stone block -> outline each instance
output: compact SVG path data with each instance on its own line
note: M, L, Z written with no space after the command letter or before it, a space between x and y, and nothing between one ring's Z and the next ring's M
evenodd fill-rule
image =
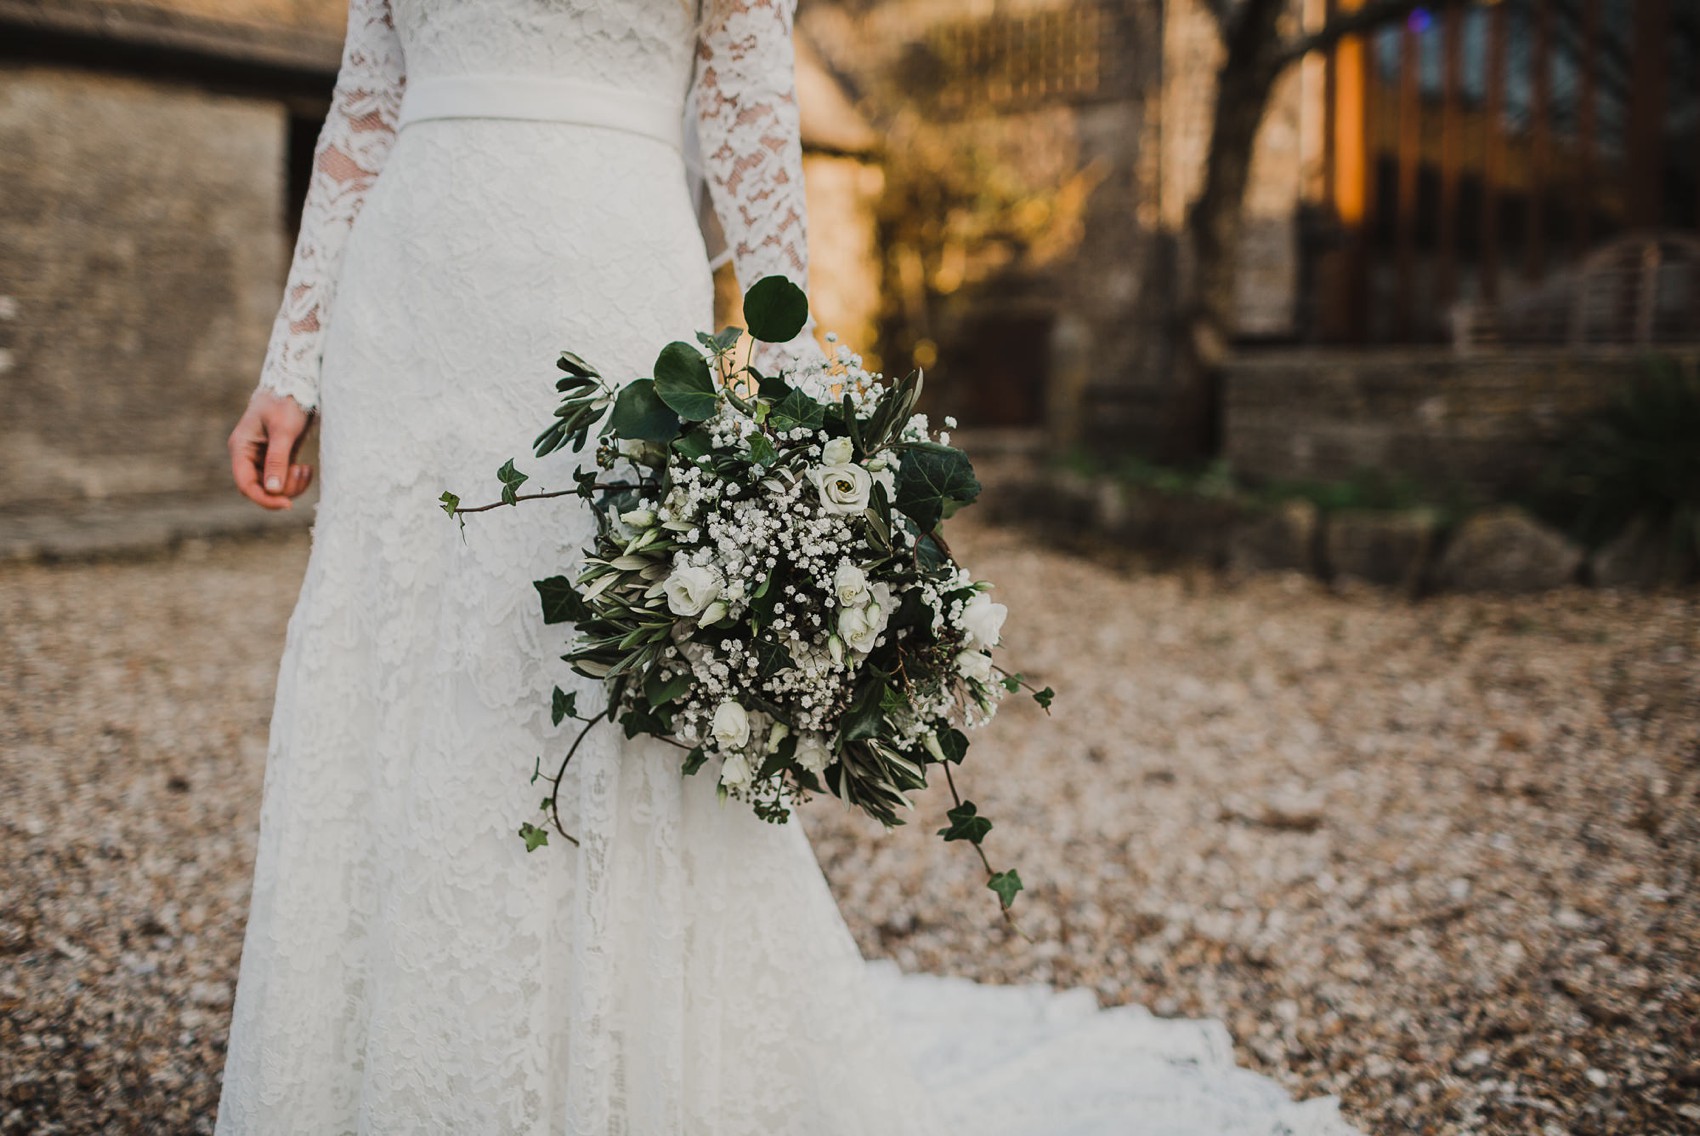
M1229 567L1236 572L1294 570L1313 575L1317 573L1317 542L1320 524L1319 510L1311 501L1296 499L1280 502L1268 511L1250 514L1232 529L1229 535L1227 556Z
M286 112L278 103L67 68L22 66L0 73L0 298L0 477L9 507L72 505L81 500L223 490L230 482L225 440L256 382L283 280Z
M1364 510L1343 510L1328 515L1324 530L1325 570L1336 578L1365 582L1413 592L1420 588L1437 533L1437 519L1427 510L1388 512Z
M1484 510L1466 519L1448 543L1436 572L1436 586L1453 591L1512 593L1544 591L1574 583L1586 553L1559 533L1512 506Z
M1590 561L1589 570L1592 581L1602 587L1644 590L1686 585L1700 579L1700 561L1691 545L1685 548L1670 540L1667 532L1659 530L1638 519L1630 523L1621 534L1595 553Z

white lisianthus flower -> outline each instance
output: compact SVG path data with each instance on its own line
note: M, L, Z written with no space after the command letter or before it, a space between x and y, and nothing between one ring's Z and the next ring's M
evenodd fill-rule
M964 650L958 654L955 661L958 672L965 678L974 680L983 684L989 684L992 678L993 664L991 657L982 651L976 650Z
M808 733L799 736L794 759L804 769L817 775L822 773L832 759L832 754L824 738L820 734Z
M664 588L670 610L675 616L690 617L701 613L720 597L723 583L720 573L711 567L685 564L675 568L665 581Z
M824 444L822 458L822 465L827 466L839 466L851 463L853 455L853 446L850 438L834 438Z
M861 606L868 596L868 581L864 572L858 566L846 561L840 564L835 574L834 587L840 606L845 608Z
M789 726L782 722L774 722L768 732L765 751L770 753L776 750L784 739L791 731Z
M723 751L737 750L746 745L750 737L751 725L748 714L740 704L729 700L719 704L712 715L710 733L718 748Z
M620 521L634 530L640 532L649 528L656 523L656 513L650 508L639 508L620 514Z
M871 492L872 479L868 471L855 464L839 464L819 466L809 472L809 476L818 489L821 501L829 513L843 515L859 513L867 508Z
M978 592L965 606L957 621L959 626L965 633L970 647L990 649L997 646L1001 637L1001 630L1007 616L1007 606L993 602L985 592Z
M743 789L749 786L753 779L753 772L746 757L740 753L734 753L724 759L720 774L720 784L730 789Z

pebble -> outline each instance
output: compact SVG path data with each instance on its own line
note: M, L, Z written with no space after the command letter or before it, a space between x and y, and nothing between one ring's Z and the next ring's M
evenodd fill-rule
M1027 940L1004 929L976 860L933 836L947 804L938 788L920 795L916 823L887 834L823 799L802 818L863 953L998 984L1039 981L1227 1025L1240 1060L1303 1096L1338 1093L1348 1118L1366 1132L1664 1134L1700 1126L1700 894L1692 857L1700 842L1700 596L1567 591L1517 598L1445 596L1414 603L1367 587L1337 592L1283 576L1230 580L1196 569L1153 571L1121 551L1055 548L1020 530L953 522L952 548L1009 606L1007 661L1057 693L1054 718L1016 697L976 739L958 780L996 825L985 845L995 867L1017 866L1027 886L1015 909ZM275 671L309 545L299 533L206 544L150 560L0 567L0 1115L0 1133L211 1133L247 899Z

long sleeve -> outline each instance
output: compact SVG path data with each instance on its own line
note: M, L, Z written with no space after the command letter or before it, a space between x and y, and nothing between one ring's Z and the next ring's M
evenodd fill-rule
M707 183L742 288L767 275L782 274L807 291L808 261L800 118L795 85L793 27L796 0L703 0L714 11L699 37L694 105ZM767 346L766 359L819 357L811 320L792 344Z
M313 169L283 300L273 330L258 386L293 398L306 410L317 406L322 345L348 234L393 146L405 79L401 46L393 24L389 0L351 0L343 54L330 109L315 148Z

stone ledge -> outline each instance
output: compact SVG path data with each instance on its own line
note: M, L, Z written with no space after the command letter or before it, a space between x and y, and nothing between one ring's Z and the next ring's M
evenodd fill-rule
M0 563L146 557L167 553L188 540L305 532L313 522L317 493L297 499L293 509L271 513L231 491L213 496L177 496L79 503L57 512L0 512Z
M999 483L987 515L995 523L1032 526L1067 545L1124 547L1160 565L1191 561L1238 574L1265 571L1297 571L1328 582L1373 584L1414 596L1449 590L1513 594L1589 585L1643 589L1687 588L1700 579L1700 564L1681 556L1649 561L1650 541L1630 535L1590 555L1561 534L1512 506L1498 506L1472 514L1450 528L1430 510L1323 510L1298 498L1271 504L1235 496L1193 498L1068 471L1030 468Z

